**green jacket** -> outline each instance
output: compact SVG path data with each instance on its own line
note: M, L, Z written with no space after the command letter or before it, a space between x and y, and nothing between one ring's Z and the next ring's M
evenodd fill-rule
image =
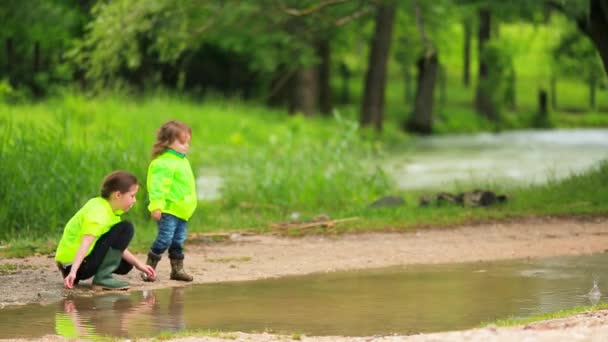
M95 236L94 242L87 251L86 255L90 254L96 243L99 237L109 231L112 226L121 221L121 217L122 211L113 211L108 201L101 197L96 197L91 199L69 220L64 229L62 237L58 245L55 256L55 260L67 266L72 263L79 248L84 235L91 235Z
M171 149L168 149L153 160L149 165L147 177L147 187L150 203L148 206L149 211L159 210L164 213L171 214L182 219L187 220L191 217L198 203L195 180L190 163L185 156Z

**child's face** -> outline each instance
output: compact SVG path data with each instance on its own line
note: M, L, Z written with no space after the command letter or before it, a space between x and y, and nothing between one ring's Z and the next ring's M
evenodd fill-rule
M169 147L178 152L183 154L187 154L188 151L190 146L191 135L188 133L182 133Z
M139 187L140 186L136 184L130 187L128 192L124 193L116 192L115 195L115 208L120 209L125 212L126 212L135 204L136 200L136 195Z

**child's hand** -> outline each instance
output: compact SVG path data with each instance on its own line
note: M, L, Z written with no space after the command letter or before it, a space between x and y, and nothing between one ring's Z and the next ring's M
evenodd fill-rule
M153 220L157 221L160 220L162 213L160 210L155 210L151 212L151 216Z
M67 289L71 289L74 287L74 283L76 276L76 274L72 272L71 271L65 279L64 277L64 287Z
M148 278L148 279L155 280L156 278L156 272L154 268L152 266L148 265L143 265L143 266L140 270L146 274Z

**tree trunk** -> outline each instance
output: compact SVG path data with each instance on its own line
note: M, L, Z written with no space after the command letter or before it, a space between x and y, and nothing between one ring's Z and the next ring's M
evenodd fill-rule
M361 113L360 121L363 126L373 123L377 131L382 131L383 117L384 97L386 82L387 65L393 28L393 23L396 10L396 6L394 2L390 1L379 6L375 24L375 30L372 42L365 82L364 96Z
M475 102L476 111L494 122L498 119L498 113L491 99L491 95L485 85L489 75L489 67L483 57L483 53L486 42L490 39L491 29L491 12L487 9L481 9L479 12L478 48L479 68Z
M34 74L40 71L40 58L41 60L40 53L40 42L38 41L36 41L34 45L34 55L32 69Z
M517 86L517 76L514 68L513 68L508 76L506 97L505 99L508 104L510 109L514 112L517 108L517 92L516 94Z
M551 126L549 119L548 103L547 94L546 90L542 89L539 89L538 94L538 112L537 112L533 122L533 127L538 128L547 128Z
M296 82L294 91L293 104L293 109L296 113L300 112L308 116L312 116L317 111L318 105L319 90L318 83L318 75L316 66L310 66L300 70L296 73L295 82Z
M6 71L9 81L10 84L14 86L15 62L15 55L14 42L12 38L7 38L5 42L6 56L6 61L7 59L6 66Z
M589 31L588 33L599 53L603 63L605 72L608 74L608 39L606 35L608 31L608 0L589 0L589 10L588 27Z
M432 133L432 120L434 96L434 91L438 69L438 58L436 53L429 55L420 57L417 63L418 73L418 83L413 111L409 119L405 125L406 130L423 134L428 134Z
M412 101L412 85L411 87L412 79L411 71L408 65L403 67L404 87L404 96L405 104L410 104Z
M466 88L470 85L470 58L472 35L472 31L471 18L466 18L463 23L464 29L464 44L463 67L463 83Z
M342 85L340 101L344 104L348 104L350 101L350 93L349 89L350 79L350 71L347 65L343 62L341 62L339 68L340 76L342 81Z
M551 102L552 109L555 110L553 111L557 110L557 79L554 74L553 76L552 74L550 81Z
M44 92L43 85L39 84L36 80L36 74L40 71L41 67L41 61L40 42L35 40L34 47L34 54L32 64L32 71L33 71L32 75L31 86L34 97L41 97Z
M331 63L331 52L329 40L323 40L317 43L317 54L321 61L318 67L319 98L320 112L329 116L332 110L332 93L330 83L331 71L330 67Z
M447 72L446 67L444 64L440 64L439 63L437 73L438 71L439 89L439 104L440 108L444 109L447 102Z
M540 117L544 118L548 117L548 108L547 93L544 89L540 89L538 94L539 114Z
M589 89L589 103L590 109L595 110L596 108L596 98L597 80L595 77L591 77L588 81Z

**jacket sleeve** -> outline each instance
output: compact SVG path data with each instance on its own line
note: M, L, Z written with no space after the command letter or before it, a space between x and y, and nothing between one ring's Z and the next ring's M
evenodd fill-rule
M149 211L159 210L163 211L165 209L167 197L171 188L173 181L175 169L165 164L152 162L149 168L147 184L149 197L150 202L148 206Z

